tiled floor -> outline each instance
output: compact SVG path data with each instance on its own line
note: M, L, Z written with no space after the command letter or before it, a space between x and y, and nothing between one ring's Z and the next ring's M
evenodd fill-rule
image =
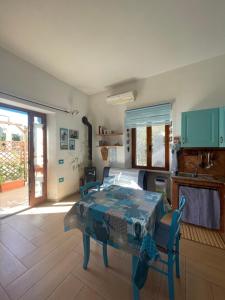
M2 220L0 226L0 300L17 299L42 300L46 299L57 300L77 299L84 300L88 299L97 300L125 300L132 299L130 279L130 256L118 250L109 249L109 256L110 268L105 268L102 261L101 248L93 241L91 245L91 257L88 270L84 271L82 267L82 243L80 231L75 230L63 233L63 218L66 212L71 206L70 198L66 201L32 209L11 217ZM182 265L182 276L180 280L176 280L176 300L223 300L225 293L225 251L191 242L183 239L181 243ZM141 292L141 299L161 300L168 299L168 293L166 279L157 273L151 272L144 288Z

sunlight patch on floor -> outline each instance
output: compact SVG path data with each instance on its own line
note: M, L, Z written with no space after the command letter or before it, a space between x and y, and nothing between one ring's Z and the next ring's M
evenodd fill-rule
M15 207L10 207L2 209L0 209L0 217L6 216L9 215L14 214L22 210L29 208L28 204L26 203L22 204L24 205L18 205Z
M71 201L67 202L63 201L64 202L58 202L51 204L54 206L64 206L71 205L71 206L75 204L77 201Z
M65 213L69 211L70 209L74 204L74 202L70 203L72 202L68 203L64 202L59 205L55 205L43 206L35 207L27 210L20 213L20 215L30 215L35 214L33 215L42 214L50 214Z

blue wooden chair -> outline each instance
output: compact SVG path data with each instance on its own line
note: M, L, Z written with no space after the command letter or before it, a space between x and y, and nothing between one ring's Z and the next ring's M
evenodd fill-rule
M179 278L180 276L179 246L180 236L180 228L181 220L183 209L185 205L186 200L184 196L181 196L179 205L179 209L176 210L172 213L171 224L161 222L156 230L154 237L159 251L165 253L167 256L167 260L159 259L159 261L167 266L167 272L159 268L152 265L148 266L152 269L159 272L164 275L166 275L168 279L169 295L169 300L174 300L174 287L173 272L174 262L176 265L176 277Z
M80 188L81 199L85 201L85 195L95 193L96 191L100 191L101 183L102 182L97 181L95 182L90 182L81 187ZM83 267L86 271L88 265L90 254L90 235L83 233L83 240L84 254ZM108 266L107 245L106 243L103 243L97 240L98 243L102 244L103 258L104 264L107 268Z
M93 193L97 191L100 191L101 182L100 181L97 181L93 182L89 182L85 184L86 185L80 187L80 189L81 199L84 200L86 194L89 193L89 194Z

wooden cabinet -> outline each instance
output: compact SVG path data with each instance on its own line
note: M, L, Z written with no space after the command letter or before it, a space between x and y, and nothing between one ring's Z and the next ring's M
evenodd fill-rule
M183 112L182 115L181 135L182 135L181 141L182 147L219 147L219 128L220 108L215 108L213 109L199 110L195 111ZM222 114L222 110L220 114L225 116L225 110ZM225 132L222 128L221 131Z
M179 187L181 186L185 186L198 188L202 188L218 190L220 197L220 234L224 241L225 241L225 183L221 181L211 180L202 180L199 178L183 177L177 176L173 176L172 179L172 207L175 211L179 206Z

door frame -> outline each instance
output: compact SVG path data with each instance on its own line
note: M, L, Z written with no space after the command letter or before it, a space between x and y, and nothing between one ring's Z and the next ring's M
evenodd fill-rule
M29 137L28 153L29 159L28 158L29 178L29 205L32 207L42 203L46 201L47 197L47 144L46 123L46 114L40 113L41 112L30 111L28 114ZM34 136L33 131L33 120L35 116L42 118L43 124L43 176L44 182L43 189L43 193L41 197L35 198L35 177L34 156L34 144L33 140Z
M10 105L0 102L0 106L10 109L18 110L19 111L26 112L28 115L28 172L29 202L29 206L32 207L38 204L40 204L46 201L47 199L47 118L45 113L40 112L27 109L12 105ZM34 197L34 192L35 192L34 188L35 178L34 174L33 155L34 146L33 141L33 124L31 123L33 115L37 115L43 118L44 125L43 138L43 144L44 150L43 148L44 160L44 183L43 196L41 200L39 197L37 201ZM31 161L32 158L32 163ZM32 198L33 195L33 200Z

